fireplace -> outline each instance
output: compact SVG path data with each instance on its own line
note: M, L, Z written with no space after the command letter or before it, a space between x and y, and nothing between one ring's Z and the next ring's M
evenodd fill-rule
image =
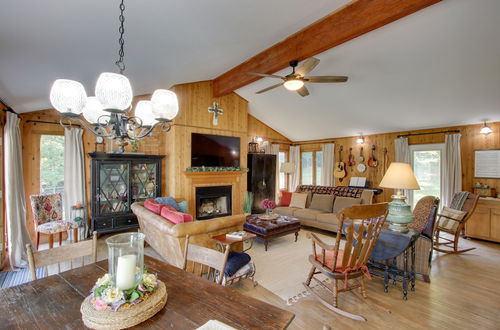
M232 186L211 186L209 187L196 187L196 220L205 220L220 217L232 215Z

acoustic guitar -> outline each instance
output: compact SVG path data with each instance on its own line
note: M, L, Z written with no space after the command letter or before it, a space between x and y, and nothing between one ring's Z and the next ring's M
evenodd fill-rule
M376 147L375 145L372 145L372 149L371 147L372 152L370 157L368 161L368 166L374 168L378 166L378 161L375 157L375 154L374 154Z
M339 179L340 182L342 182L343 178L346 177L347 173L345 168L345 164L342 160L342 156L343 146L340 146L339 151L339 161L335 163L334 177Z

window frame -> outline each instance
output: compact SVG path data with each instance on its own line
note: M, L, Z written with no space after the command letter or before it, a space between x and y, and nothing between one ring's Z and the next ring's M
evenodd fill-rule
M410 160L410 165L414 171L414 151L440 151L440 194L439 199L443 194L443 179L444 171L445 155L446 157L445 150L445 143L435 143L431 144L417 144L409 146ZM413 203L414 195L413 190L410 190L408 194L408 204L413 207Z
M303 170L302 157L303 153L312 153L312 185L319 185L322 183L320 182L316 182L317 171L316 156L317 153L319 152L323 153L322 152L321 148L316 150L304 150L300 152L300 184L304 186L303 179ZM321 181L321 178L318 179Z

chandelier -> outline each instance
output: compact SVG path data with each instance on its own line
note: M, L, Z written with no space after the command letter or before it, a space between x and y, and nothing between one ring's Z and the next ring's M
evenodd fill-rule
M50 92L50 100L53 107L59 112L61 117L60 124L65 127L70 125L67 121L76 121L96 136L116 140L122 153L129 141L136 141L150 135L155 127L159 126L165 131L169 131L173 121L179 110L177 97L174 92L164 89L158 89L154 91L150 100L139 101L136 106L134 116L125 115L132 110L133 92L128 78L122 74L125 70L124 57L124 0L120 2L119 57L115 63L119 69L119 73L102 72L95 85L95 96L88 97L82 84L74 80L60 79L55 80Z

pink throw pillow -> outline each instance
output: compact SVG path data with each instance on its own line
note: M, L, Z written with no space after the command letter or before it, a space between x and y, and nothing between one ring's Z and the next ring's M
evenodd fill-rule
M160 215L162 210L165 206L164 204L161 204L157 202L153 199L147 199L144 203L144 207L150 211L156 214Z
M191 215L176 211L174 208L170 209L166 207L164 207L161 211L161 216L172 223L176 224L181 223L190 222L194 221Z

